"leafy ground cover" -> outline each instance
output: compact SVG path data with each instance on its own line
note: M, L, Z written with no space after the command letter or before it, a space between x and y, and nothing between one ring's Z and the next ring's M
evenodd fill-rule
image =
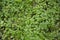
M60 0L0 0L0 40L60 40Z

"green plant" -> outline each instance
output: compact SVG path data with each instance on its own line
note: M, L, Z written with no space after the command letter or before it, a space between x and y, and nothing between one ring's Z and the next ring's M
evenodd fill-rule
M60 0L0 0L0 30L1 38L0 36L1 40L60 40L60 24L59 26L60 22Z

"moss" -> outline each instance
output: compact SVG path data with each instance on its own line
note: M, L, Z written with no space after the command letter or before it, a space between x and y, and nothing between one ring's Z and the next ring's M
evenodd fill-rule
M59 37L60 33L60 24L59 26L60 22L60 1L58 0L2 0L4 1L0 1L0 33L2 33L1 38L3 40L60 40L60 35Z

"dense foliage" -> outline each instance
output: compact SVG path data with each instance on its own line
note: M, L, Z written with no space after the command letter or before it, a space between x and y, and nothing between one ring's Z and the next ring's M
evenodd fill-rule
M0 0L0 39L3 40L60 40L60 19L58 18L60 18L59 14L60 16L60 0Z

